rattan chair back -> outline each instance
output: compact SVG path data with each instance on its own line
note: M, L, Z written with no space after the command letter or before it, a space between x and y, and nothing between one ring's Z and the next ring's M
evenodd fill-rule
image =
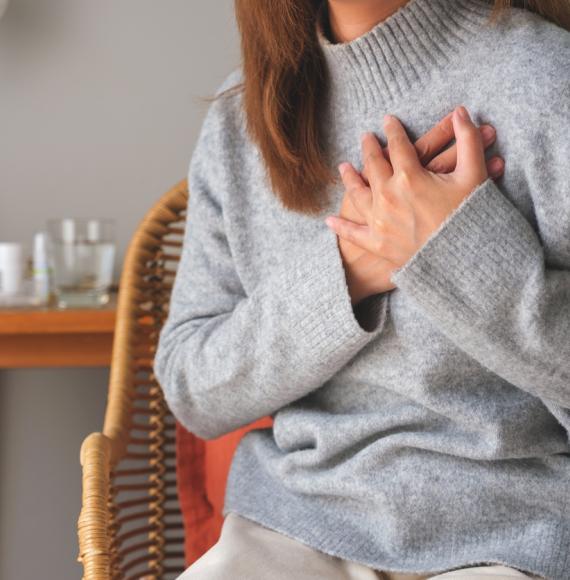
M152 579L174 578L184 570L183 527L176 490L175 453L175 422L165 403L161 389L153 375L152 366L160 330L167 315L169 302L183 241L188 194L187 181L183 180L164 195L148 212L132 237L124 263L120 281L107 406L102 433L93 433L86 438L81 448L81 463L83 471L82 507L78 522L79 560L83 566L85 580Z

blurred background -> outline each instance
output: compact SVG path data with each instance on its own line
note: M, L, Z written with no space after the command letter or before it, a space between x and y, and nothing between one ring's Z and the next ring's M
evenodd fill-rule
M239 64L239 45L231 0L202 1L173 0L10 0L0 25L0 241L22 242L31 256L33 233L44 228L47 219L56 217L110 217L116 221L117 257L113 279L118 280L126 245L140 219L160 195L184 177L207 105L199 99L211 95L227 74ZM0 579L80 578L76 526L81 497L80 443L89 432L101 430L109 369L103 368L56 368L0 369Z

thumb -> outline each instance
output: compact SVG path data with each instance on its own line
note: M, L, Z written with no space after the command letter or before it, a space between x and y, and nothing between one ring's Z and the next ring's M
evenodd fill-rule
M487 173L484 147L480 131L477 126L473 123L465 107L460 106L455 109L453 115L453 126L456 140L457 150L457 162L455 173L467 178L473 177L481 175L481 172Z

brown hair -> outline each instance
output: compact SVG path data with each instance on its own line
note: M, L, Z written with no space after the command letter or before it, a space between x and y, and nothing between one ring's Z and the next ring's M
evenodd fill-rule
M316 34L317 9L324 0L235 0L236 17L241 39L243 82L218 94L215 98L243 91L243 103L249 135L258 146L265 162L273 190L287 209L306 214L319 214L326 202L323 192L329 184L339 180L326 163L319 131L319 104L327 82L323 58ZM570 2L566 0L495 0L488 23L493 24L512 6L526 8L565 28L570 29Z

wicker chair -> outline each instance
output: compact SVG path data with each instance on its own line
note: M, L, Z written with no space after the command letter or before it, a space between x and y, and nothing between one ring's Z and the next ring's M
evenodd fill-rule
M103 432L90 434L81 446L81 463L83 471L82 507L78 522L79 550L78 560L82 563L86 580L150 578L157 579L176 577L184 570L183 527L176 489L175 456L175 422L164 401L161 390L152 372L152 363L160 329L166 317L170 295L183 240L186 209L189 195L185 179L165 194L147 214L133 236L126 257L121 277L108 397Z

